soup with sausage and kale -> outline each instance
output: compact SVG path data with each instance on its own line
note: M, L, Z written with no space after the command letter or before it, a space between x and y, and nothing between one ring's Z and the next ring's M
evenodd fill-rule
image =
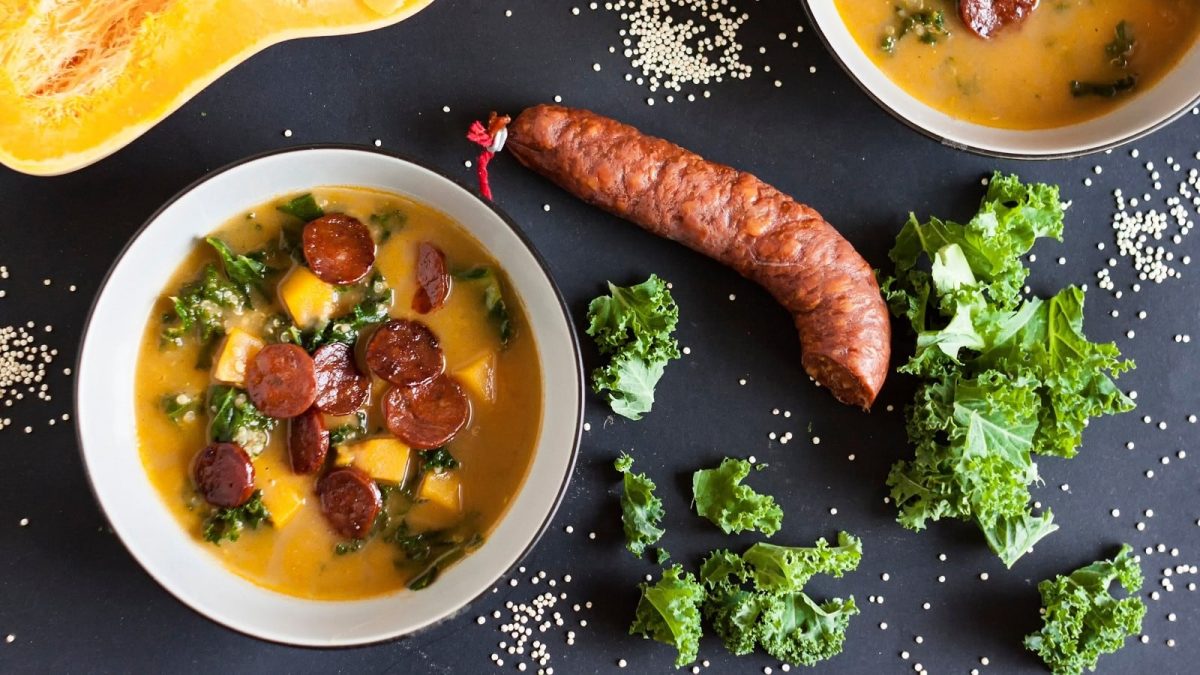
M136 377L137 423L141 458L151 481L184 528L236 573L259 585L293 596L330 600L359 598L430 585L444 568L478 547L503 515L525 479L541 429L541 366L522 306L492 256L458 224L436 210L400 196L354 187L326 187L273 200L235 217L200 242L179 267L144 331Z

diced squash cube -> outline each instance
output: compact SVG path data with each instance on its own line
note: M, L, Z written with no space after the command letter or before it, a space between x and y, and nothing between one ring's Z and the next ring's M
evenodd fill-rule
M291 481L276 479L261 487L263 503L271 515L271 520L275 527L281 528L286 525L305 503L306 499L304 492Z
M352 465L354 461L353 446L346 445L336 447L336 455L334 461L335 466L344 467Z
M214 361L212 376L217 381L240 387L244 385L246 368L250 360L254 358L264 346L263 340L239 328L233 328L224 339Z
M466 365L454 372L454 376L470 393L476 401L490 403L495 401L495 366L496 356L494 352L488 352L476 358Z
M339 462L343 453L350 457L352 465L360 469L376 480L399 485L403 484L407 476L411 452L410 448L396 438L375 438L361 441L339 449Z
M278 292L280 300L297 326L301 328L310 328L331 318L336 307L337 292L334 286L321 280L309 268L297 266L279 283Z
M443 529L457 524L461 518L462 507L461 498L461 482L459 476L453 470L441 473L427 472L424 477L417 491L416 502L406 514L405 521L408 526L417 532Z

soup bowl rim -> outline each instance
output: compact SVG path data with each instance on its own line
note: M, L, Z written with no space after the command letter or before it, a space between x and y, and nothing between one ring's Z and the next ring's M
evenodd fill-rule
M349 647L382 643L424 631L460 614L514 572L547 532L565 496L579 456L584 414L584 375L579 338L566 301L544 257L518 225L505 211L461 181L427 163L405 154L349 143L314 143L258 152L204 173L165 201L132 233L103 277L85 319L75 362L73 395L75 435L88 486L111 528L141 567L161 586L185 606L226 628L266 641L302 647ZM300 635L249 622L237 615L237 608L200 606L195 589L181 588L178 579L166 580L161 560L150 563L143 547L133 545L133 534L119 526L113 516L114 505L105 501L92 464L99 456L88 442L84 411L95 409L103 404L85 399L89 370L89 339L98 320L97 312L110 289L110 282L139 240L151 230L169 208L205 184L245 165L286 155L304 155L315 151L359 153L366 162L381 160L397 162L432 175L433 180L445 181L449 190L486 208L516 239L524 253L536 262L535 276L545 283L561 316L552 319L565 333L558 348L573 362L569 372L555 376L574 380L565 386L574 397L564 404L572 413L560 426L570 437L569 447L556 486L542 485L554 493L535 528L523 530L524 544L507 565L485 572L486 584L477 579L472 585L478 589L474 594L398 630L384 630L365 635ZM267 595L297 606L337 608L349 607L348 617L356 605L402 602L402 598L436 589L437 583L422 591L401 590L357 600L328 600L304 598L266 589L246 580L198 547L208 545L193 540L176 521L178 531L197 545L197 559L208 557L247 592ZM536 335L542 382L548 386L550 379L543 359L546 335ZM157 489L152 487L157 499L151 508L158 509L175 522ZM550 424L544 409L537 446L541 447ZM494 525L493 532L514 516L512 503ZM531 488L532 477L526 474L512 501ZM459 222L460 227L474 237L478 236L470 224ZM439 206L414 195L412 199L440 211ZM232 207L225 220L215 221L207 233L238 212ZM161 296L161 284L150 284L154 297ZM444 576L450 576L464 561L448 569ZM343 185L330 181L310 187ZM534 332L532 310L525 306L530 315L530 330ZM265 194L264 201L283 194ZM143 468L142 477L150 482ZM195 241L196 234L185 235ZM132 382L120 383L133 388Z

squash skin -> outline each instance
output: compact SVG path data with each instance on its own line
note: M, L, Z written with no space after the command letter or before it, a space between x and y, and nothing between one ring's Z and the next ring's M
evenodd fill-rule
M95 163L129 144L235 66L269 46L291 39L357 33L393 25L431 4L430 0L173 0L161 12L144 19L131 43L129 64L107 85L74 97L65 106L49 105L45 99L23 93L3 62L6 38L0 37L0 163L23 173L42 176L61 175ZM11 35L28 22L30 0L0 0L0 36Z

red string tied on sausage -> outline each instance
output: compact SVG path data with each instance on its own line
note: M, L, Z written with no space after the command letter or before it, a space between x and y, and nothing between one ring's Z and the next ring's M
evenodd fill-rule
M465 137L482 148L477 160L477 173L481 194L491 202L492 194L489 181L488 166L492 158L503 149L508 135L507 126L511 119L508 115L499 115L494 111L489 114L487 125L475 120L471 125Z

